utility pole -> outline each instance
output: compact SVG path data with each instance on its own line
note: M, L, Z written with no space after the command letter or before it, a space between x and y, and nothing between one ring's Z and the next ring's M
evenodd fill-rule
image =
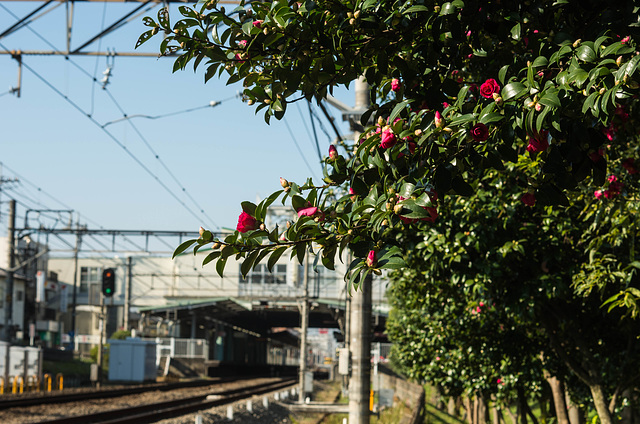
M78 280L78 259L79 251L81 243L81 236L80 232L79 225L77 225L76 232L76 241L74 251L74 275L73 280L72 303L72 310L71 333L72 331L71 341L72 351L75 352L76 350L75 337L77 336L76 321L76 308L77 302Z
M98 373L96 387L99 388L101 387L102 378L103 360L103 344L105 324L105 296L101 292L100 297L101 301L100 302L99 328L99 343L98 348L97 363Z
M6 275L5 308L5 314L4 325L2 331L2 340L10 342L12 338L12 329L13 323L12 319L13 311L14 270L15 264L15 231L16 209L16 201L12 199L10 202L8 230L8 255Z
M350 323L350 346L352 363L349 390L349 424L370 424L370 419L369 403L371 372L371 354L370 350L371 338L372 299L371 292L372 274L370 272L354 293L351 299ZM360 77L356 82L355 88L356 100L355 110L366 109L370 104L369 87L364 78ZM354 127L354 142L358 140L358 131Z
M308 274L309 262L308 253L305 257L303 283L303 298L301 310L301 326L300 349L299 383L300 387L299 392L299 402L302 403L305 401L305 382L307 367L307 337L309 313L309 294L308 290L309 282Z
M124 293L125 297L124 301L123 324L124 330L127 331L129 330L129 325L130 303L132 288L132 257L128 256L127 260L128 274L125 285Z

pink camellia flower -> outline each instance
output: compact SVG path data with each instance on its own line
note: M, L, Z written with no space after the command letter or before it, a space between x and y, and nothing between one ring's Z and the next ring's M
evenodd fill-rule
M604 196L604 192L601 190L596 190L594 193L595 198L599 200L601 200Z
M253 26L259 29L262 29L262 25L264 21L262 20L256 20L252 22Z
M402 86L402 85L399 79L395 78L391 80L391 90L395 92L399 92Z
M236 226L237 231L242 232L240 233L245 233L252 230L258 229L260 225L258 221L254 217L247 213L248 212L243 211L240 215L238 221L237 228Z
M440 112L438 111L435 112L434 125L437 127L435 128L440 128L444 127L444 120Z
M536 202L536 199L534 194L532 193L526 193L521 197L521 201L526 205L530 207L534 206Z
M499 378L498 378L496 382L501 385L504 384L502 380Z
M348 191L350 193L348 194L355 195L355 192L353 188L351 186Z
M299 218L305 216L313 217L315 218L319 218L320 220L324 220L324 213L317 207L311 205L311 203L308 203L308 205L309 206L298 209L297 212Z
M536 153L544 151L549 147L548 136L548 131L542 131L541 133L530 136L529 143L527 147L527 151L531 153Z
M618 181L618 180L617 176L613 175L609 175L611 176L607 177L607 181L610 183L614 183Z
M471 135L475 142L476 141L484 141L488 139L489 133L488 127L484 124L482 123L478 123L473 127L471 129Z
M336 148L334 145L330 145L329 148L329 155L330 159L334 160L338 157L338 153Z
M625 37L621 40L622 45L623 44L625 44L629 42L630 40L630 36L627 36Z
M385 148L385 149L393 147L397 142L397 138L393 132L393 131L390 126L385 126L382 130L380 147Z
M635 166L635 160L632 158L628 158L624 160L623 160L621 164L624 169L630 174L635 174L639 172Z
M500 87L498 83L495 79L487 79L480 87L480 95L481 95L486 98L493 98L493 93L498 93L499 95Z
M241 64L245 62L243 55L239 53L236 53L235 55L235 59L238 63L242 63Z
M374 250L370 250L370 251L367 256L366 263L366 265L370 268L372 268L376 266L377 262L377 258L376 253Z
M238 46L243 47L243 48L247 46L248 42L248 40L244 39L242 40L240 40L237 42Z
M310 207L302 208L297 211L298 217L307 216L314 216L319 210L317 207L309 206Z

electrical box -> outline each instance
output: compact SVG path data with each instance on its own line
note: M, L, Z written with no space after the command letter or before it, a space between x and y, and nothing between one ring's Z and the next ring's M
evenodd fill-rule
M349 375L350 371L350 354L349 349L345 348L339 348L338 351L338 370L339 374L344 375Z
M110 347L109 360L109 381L129 381L142 382L148 380L155 380L157 375L156 360L156 342L131 338L124 340L109 340Z

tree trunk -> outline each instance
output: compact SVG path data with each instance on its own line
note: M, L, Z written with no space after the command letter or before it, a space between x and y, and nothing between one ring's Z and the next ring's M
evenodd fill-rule
M447 413L452 416L457 417L458 415L458 408L456 400L456 398L452 396L450 396L447 405Z
M592 396L597 413L600 420L601 424L612 424L611 413L610 415L607 403L602 386L598 384L590 384L589 386Z
M558 424L570 424L569 417L568 417L564 391L562 383L556 377L552 377L546 373L545 374L546 379L551 388L552 392L555 409L555 413L557 418Z
M473 406L470 398L469 397L465 397L463 401L467 422L470 424L475 424L473 420L473 415L474 417L473 410Z
M478 419L477 424L487 424L487 405L485 401L484 396L477 396L477 404L478 402L477 415Z
M513 411L507 405L506 410L512 421L512 423L517 424L519 421L518 415L513 413Z
M584 418L582 413L579 407L572 402L568 393L569 392L565 392L565 404L567 405L568 413L570 424L584 424Z
M519 386L517 390L518 408L518 415L520 419L521 424L527 424L527 402L526 398L524 394L524 390Z

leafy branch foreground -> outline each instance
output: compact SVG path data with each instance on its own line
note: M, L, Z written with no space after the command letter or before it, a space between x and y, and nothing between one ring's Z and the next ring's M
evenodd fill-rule
M427 0L285 1L242 3L229 12L214 0L177 8L181 17L172 24L167 8L143 21L150 29L139 38L138 46L161 34L160 54L177 54L173 71L183 70L190 64L204 72L205 82L216 76L242 85L244 100L269 120L283 118L290 103L302 100L321 102L337 87L347 87L360 76L368 82L374 102L361 118L359 139L329 148L322 186L310 180L301 185L281 179L282 188L258 204L244 202L236 230L222 239L202 228L200 238L183 243L175 253L212 247L203 264L214 263L221 276L230 258L240 261L243 276L265 259L270 270L285 253L301 262L313 250L316 264L333 269L336 259L352 255L346 279L349 289L360 284L367 273L391 269L394 310L388 324L399 361L411 377L436 383L449 393L494 396L505 401L561 385L576 405L592 402L602 423L610 424L637 407L638 313L640 259L634 243L638 235L638 162L639 14L636 0L431 1ZM283 228L264 226L269 207L278 200L291 206L298 218ZM566 424L567 408L557 406L556 418Z

